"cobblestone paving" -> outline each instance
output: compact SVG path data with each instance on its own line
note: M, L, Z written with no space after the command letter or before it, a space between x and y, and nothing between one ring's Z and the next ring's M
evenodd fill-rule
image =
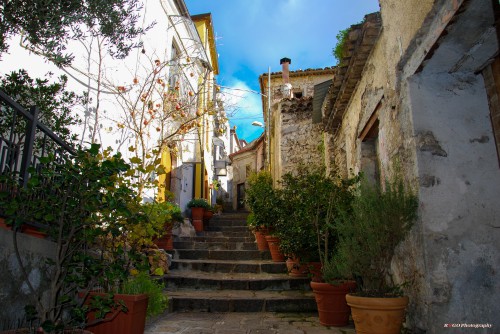
M320 324L317 316L309 314L281 313L212 313L185 312L187 313L171 313L158 318L149 323L146 329L145 334L246 334L355 334L353 325L341 328L329 327L325 327Z

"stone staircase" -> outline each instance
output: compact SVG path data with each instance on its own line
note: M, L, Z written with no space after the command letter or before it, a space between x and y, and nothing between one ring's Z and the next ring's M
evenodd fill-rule
M193 311L198 312L316 312L316 304L310 288L308 278L293 278L288 275L285 263L276 263L271 261L270 253L258 251L253 234L246 227L246 214L238 213L226 213L212 218L206 231L198 233L196 237L180 238L174 242L174 250L171 270L164 280L169 298L169 307L171 312Z

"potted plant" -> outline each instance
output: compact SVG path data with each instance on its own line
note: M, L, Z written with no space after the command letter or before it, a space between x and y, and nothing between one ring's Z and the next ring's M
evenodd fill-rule
M206 209L204 210L203 215L203 228L205 229L210 226L209 225L210 221L213 217L215 213L215 209L213 206L209 205L208 205Z
M257 249L260 251L269 251L269 246L265 238L266 234L266 229L264 228L257 228L256 222L255 215L254 213L250 213L247 217L246 221L247 225L253 233L254 233L257 245Z
M203 219L205 223L208 223L213 216L215 212L215 208L213 206L209 205L208 206L205 210L203 215Z
M282 181L282 195L285 200L284 207L277 232L282 242L282 249L288 253L301 258L307 262L320 261L320 273L315 273L310 284L316 299L320 323L326 326L344 326L348 324L350 312L345 300L345 295L354 288L355 282L351 280L349 276L341 276L337 270L333 260L338 237L335 228L335 226L339 218L339 210L348 210L354 195L354 184L358 181L357 177L345 180L334 173L326 174L324 168L317 166L303 166L293 174L285 174Z
M121 301L126 308L126 312L122 312L121 307L114 307L111 313L105 316L106 320L111 319L111 321L102 321L87 327L93 334L124 333L143 333L144 330L146 317L151 317L162 313L167 308L168 302L167 296L163 294L164 285L151 278L147 272L140 272L129 278L123 285L120 290L121 293L113 296L115 301ZM96 318L96 312L93 311L87 314L87 317L92 320ZM102 297L102 294L96 294L97 296Z
M151 240L155 244L161 249L168 250L172 250L173 248L172 229L183 220L180 208L174 203L167 200L162 202L152 202L143 204L145 213L148 218L146 222L134 229L135 235L138 236L140 240L145 241Z
M300 166L295 173L286 173L281 180L281 187L278 193L281 199L281 204L278 211L279 213L276 222L275 234L280 240L280 248L283 253L287 255L287 266L291 275L295 276L300 275L300 276L307 275L310 263L320 261L317 254L318 246L317 248L318 240L313 223L313 219L317 216L318 207L325 206L324 199L322 204L322 197L329 192L323 170L318 167L304 166ZM317 187L323 187L321 190Z
M43 328L44 332L60 332L69 328L83 328L88 325L87 312L92 308L104 317L114 306L125 312L121 300L115 300L112 294L91 304L87 303L90 293L99 288L103 289L107 292L115 292L128 277L131 270L144 264L144 256L131 247L127 247L126 239L130 232L130 227L143 222L145 218L135 191L123 176L130 168L119 154L111 155L109 151L100 152L98 145L92 145L90 149L77 151L77 155L65 161L57 160L53 156L41 159L42 168L38 170L31 168L31 177L26 188L21 188L12 196L0 196L0 206L3 210L6 220L13 228L15 249L17 249L17 232L28 222L35 222L43 226L56 251L54 258L47 259L50 267L47 273L50 279L50 288L45 293L37 290L31 284L19 252L15 254L27 285L31 293L32 305L27 307L33 320L33 328ZM44 298L38 293L44 293Z
M224 202L222 195L218 195L216 199L215 211L219 214L221 214L223 212L223 208Z
M246 190L246 201L253 215L250 227L264 234L270 250L272 258L274 262L283 262L285 259L279 248L279 239L273 235L281 203L279 192L273 188L273 182L271 174L266 171L260 171L255 173L250 174L247 180L248 186Z
M204 212L209 206L208 202L205 199L201 198L193 198L187 203L187 207L191 209L191 213L192 221L194 227L197 232L199 232L203 231L203 216Z
M370 185L366 182L362 183L359 193L354 199L352 209L344 214L343 222L338 225L339 238L338 251L338 256L340 260L338 268L341 272L348 272L360 277L359 292L354 294L348 294L346 299L351 308L357 332L364 333L382 333L386 334L399 333L405 316L405 309L408 303L408 297L403 295L401 287L391 277L390 264L395 252L396 247L405 239L417 217L418 203L416 196L412 192L407 190L404 183L397 177L393 182L387 182L384 190L377 186ZM372 321L379 318L382 321Z

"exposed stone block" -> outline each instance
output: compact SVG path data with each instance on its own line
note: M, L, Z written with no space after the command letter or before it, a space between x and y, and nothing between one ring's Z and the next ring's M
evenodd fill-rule
M442 148L432 132L431 131L427 131L427 132L420 133L418 136L418 147L420 151L427 152L431 152L433 156L434 155L443 157L447 157L447 152Z

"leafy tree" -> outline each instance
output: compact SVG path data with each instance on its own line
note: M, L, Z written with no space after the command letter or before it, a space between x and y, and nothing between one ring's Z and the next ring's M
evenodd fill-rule
M141 44L133 40L147 30L136 26L142 6L139 0L35 0L28 1L23 0L2 0L0 4L0 10L3 14L0 18L0 53L8 51L8 39L17 34L22 34L23 42L38 50L55 63L60 65L69 64L74 56L65 52L68 41L79 39L90 32L97 33L106 38L108 42L107 47L110 54L117 58L124 58L134 48Z
M70 129L72 126L80 124L80 120L72 110L77 105L81 105L85 98L73 92L66 91L67 77L63 76L59 77L57 82L50 83L49 79L31 78L26 70L22 69L0 77L0 89L10 96L23 107L28 108L36 105L39 109L39 121L50 127L52 131L65 141L69 143L76 140L76 134L72 134ZM6 113L0 120L0 134L5 136L10 129L13 119L12 113ZM17 120L14 130L17 135L17 144L24 144L25 122Z
M165 174L164 167L160 164L162 153L168 148L177 153L180 142L186 138L197 138L198 144L202 146L204 120L212 120L211 116L215 115L215 106L202 108L198 96L205 94L205 86L210 84L206 80L201 81L199 87L193 88L186 77L179 75L175 76L171 73L190 72L194 77L194 72L198 70L195 63L188 57L177 58L174 65L171 61L162 61L158 59L149 59L144 66L144 75L131 78L130 84L116 87L116 98L121 110L110 115L108 119L117 125L112 130L120 136L120 145L125 142L129 143L130 161L138 172L136 178L140 194L145 188L158 186L156 180L149 184L153 174L160 175Z

